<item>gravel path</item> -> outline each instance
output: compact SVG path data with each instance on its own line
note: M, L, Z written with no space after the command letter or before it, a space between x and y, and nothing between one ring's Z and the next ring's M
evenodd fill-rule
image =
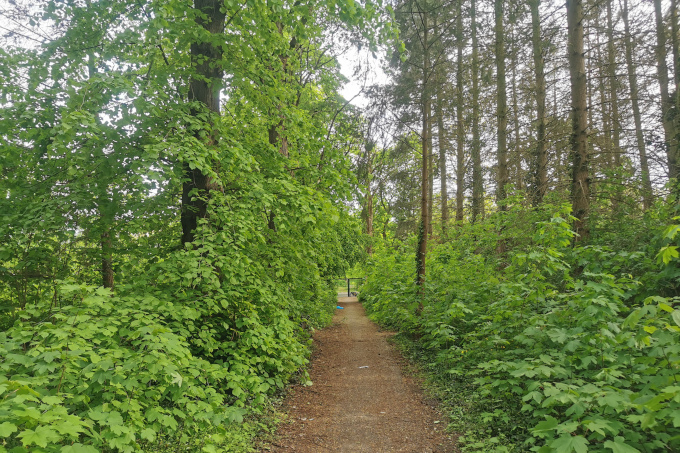
M316 333L314 337L316 348L310 368L312 387L294 387L284 406L289 418L279 427L278 438L268 451L306 453L345 452L349 453L372 452L450 453L456 451L452 441L443 431L446 424L436 410L433 402L427 400L413 379L402 372L403 360L386 340L390 333L381 331L369 321L356 298L342 297L337 303L345 309L336 311L332 326Z

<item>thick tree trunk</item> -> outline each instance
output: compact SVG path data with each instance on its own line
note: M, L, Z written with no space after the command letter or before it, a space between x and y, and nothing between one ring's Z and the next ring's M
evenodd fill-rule
M635 128L641 168L643 204L644 209L650 208L652 201L652 193L646 149L642 128L640 111L636 69L633 59L633 46L628 17L628 1L624 0L623 5L622 16L624 24L624 32L625 54L631 98Z
M197 74L190 79L188 99L201 104L202 108L192 109L192 114L196 116L203 115L206 109L211 116L219 116L220 108L220 91L222 84L223 69L219 66L222 52L219 46L215 46L211 43L200 40L191 44L191 60ZM182 233L182 244L194 242L196 228L199 220L207 216L208 199L210 195L210 191L219 187L203 168L192 168L186 161L183 165L184 180L183 184L181 217ZM222 2L215 0L194 0L194 8L204 14L206 18L196 17L196 23L213 35L223 33L225 24L225 13L221 12ZM213 146L218 138L211 134L207 140L206 146ZM206 140L202 137L197 133L197 139Z
M540 0L530 0L530 5L532 21L532 38L535 80L536 84L536 111L537 115L536 124L537 133L536 142L532 165L532 177L533 181L532 188L532 202L535 206L541 203L547 190L547 150L545 141L546 129L546 89L543 51L539 10Z
M472 55L472 111L472 145L471 150L473 167L472 178L472 222L484 217L484 192L482 168L481 153L480 131L479 80L479 65L477 29L476 16L476 0L471 0L470 16L471 18Z
M495 49L497 94L497 187L496 200L500 210L504 212L507 208L504 203L507 196L505 186L509 183L507 160L507 88L505 54L505 43L503 19L504 13L503 4L504 0L495 0L494 10L495 22Z
M463 91L463 79L464 75L463 64L463 51L465 44L463 37L463 27L461 6L461 2L457 2L457 14L456 25L457 47L456 78L456 166L456 222L462 221L464 217L464 202L465 180L466 169L465 168L465 156L464 152L465 144L465 131L463 113L464 98Z
M657 40L656 52L657 62L657 72L660 89L661 99L661 105L662 123L664 131L664 145L667 157L668 174L670 179L677 179L678 174L677 159L677 140L675 136L675 126L670 113L674 107L674 103L669 94L669 86L668 69L666 61L666 33L662 15L661 0L654 0L655 16Z
M572 163L572 213L577 219L574 223L574 229L578 235L575 240L580 242L588 238L589 232L588 218L589 214L589 163L587 125L587 84L585 68L584 49L583 14L582 0L567 0L568 38L568 56L570 72L572 111L571 157Z
M428 151L429 139L428 135L429 129L429 120L428 113L430 109L429 86L429 71L428 26L427 13L422 13L423 35L423 54L422 95L422 134L421 141L422 151L421 186L421 219L418 234L418 249L416 254L417 282L423 292L426 274L426 263L429 215L428 201L429 195L429 149ZM418 308L418 312L423 311L422 298Z

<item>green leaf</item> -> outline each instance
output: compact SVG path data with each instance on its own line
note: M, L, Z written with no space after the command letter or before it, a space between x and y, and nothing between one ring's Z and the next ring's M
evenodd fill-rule
M150 428L146 428L141 431L140 436L141 438L152 442L154 441L156 437L156 432L152 429Z
M28 446L34 444L44 448L50 443L60 440L61 436L56 431L49 427L45 426L39 426L34 430L26 430L21 432L17 437L21 438L24 446Z
M678 251L676 246L666 246L662 247L657 255L657 262L662 262L667 265L673 258L678 258L680 255Z
M1 424L0 425L0 437L8 437L13 433L17 431L17 426L10 422L5 422Z
M555 453L571 453L573 450L577 453L587 453L588 449L587 445L589 444L588 440L581 436L564 435L559 438L554 440L550 445L554 452Z
M620 437L616 437L614 441L606 441L604 444L605 448L611 449L613 453L639 453L641 451L629 445L624 442L624 438Z
M99 453L99 450L92 446L88 445L84 445L79 443L75 443L75 444L67 446L62 447L60 451L62 453Z
M672 318L677 325L680 326L680 310L675 309L671 314Z
M542 431L547 431L554 430L558 425L558 420L553 417L549 416L546 416L546 420L541 422L532 430L533 432Z

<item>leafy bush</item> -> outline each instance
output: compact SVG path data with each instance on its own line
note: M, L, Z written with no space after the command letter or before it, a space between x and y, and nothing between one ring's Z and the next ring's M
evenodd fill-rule
M13 452L30 451L97 451L101 449L132 451L163 436L187 442L193 432L206 426L238 420L243 411L227 404L219 388L231 379L233 372L192 355L187 340L168 329L162 315L179 310L174 304L151 297L113 297L109 290L64 283L48 314L34 306L28 306L21 314L21 319L9 330L0 334L0 354L5 358L0 367L4 375L0 380L0 433L6 442L3 448Z
M665 282L648 251L620 250L594 244L571 248L570 214L566 206L550 218L541 218L546 213L507 213L488 221L496 229L478 225L469 231L463 226L450 241L432 247L429 254L428 277L421 317L414 310L420 296L407 277L414 273L410 254L401 249L380 248L375 258L379 271L370 272L362 297L373 320L399 329L412 337L410 348L424 359L451 404L452 428L460 431L463 451L616 452L676 451L680 444L680 306L675 298L650 295L652 288L639 282ZM507 256L496 253L498 241L515 244ZM512 225L516 232L498 236L498 225ZM535 232L531 237L508 237L521 229ZM661 273L670 274L673 255Z

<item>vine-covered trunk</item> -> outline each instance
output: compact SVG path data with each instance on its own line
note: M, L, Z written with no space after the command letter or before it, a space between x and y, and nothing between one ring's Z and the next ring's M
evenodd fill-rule
M220 91L222 84L223 69L221 67L222 50L204 37L198 39L191 44L191 60L196 74L190 78L188 101L199 102L200 106L191 109L192 114L197 117L202 117L207 110L210 119L220 114ZM210 175L208 169L197 167L191 168L189 162L184 161L183 168L182 208L181 210L182 244L194 242L196 228L199 220L207 216L208 199L210 195L210 191L220 186ZM194 9L206 16L196 16L196 23L212 36L224 33L225 15L223 6L221 1L213 0L194 0ZM217 138L211 131L206 138L203 138L204 130L199 130L195 132L197 139L204 141L207 147L216 146ZM209 127L212 127L212 120L209 120Z
M568 54L570 73L572 112L571 155L572 167L572 212L576 219L574 223L574 229L577 234L575 241L582 241L589 236L588 218L589 214L589 161L587 127L587 85L585 68L584 49L583 11L582 0L570 0L566 1L568 25Z

